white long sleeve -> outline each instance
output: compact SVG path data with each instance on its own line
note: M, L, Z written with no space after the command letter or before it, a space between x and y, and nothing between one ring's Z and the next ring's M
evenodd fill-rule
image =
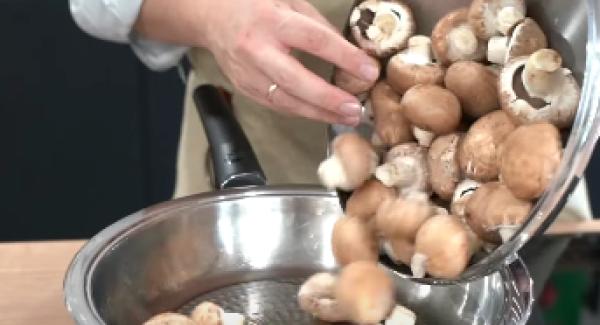
M145 65L154 70L164 70L176 65L189 48L145 39L133 33L132 28L140 11L143 0L70 0L70 10L74 20L79 27L87 33L93 36L104 40L122 43L128 43L136 55Z

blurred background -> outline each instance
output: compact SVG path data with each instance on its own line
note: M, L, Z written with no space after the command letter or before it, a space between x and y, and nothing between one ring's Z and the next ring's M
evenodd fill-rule
M158 73L149 71L137 59L127 46L104 42L87 36L73 23L65 1L0 0L0 190L0 242L58 239L88 238L106 226L135 211L170 198L174 186L175 158L179 135L184 85L176 69ZM548 324L599 324L598 316L600 305L600 239L592 237L580 237L572 240L540 299L544 317ZM588 182L594 215L600 217L600 152L596 152L587 172Z

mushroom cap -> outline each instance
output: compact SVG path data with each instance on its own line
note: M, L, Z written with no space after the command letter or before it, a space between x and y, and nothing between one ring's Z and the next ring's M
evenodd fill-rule
M181 314L170 312L166 312L157 315L144 322L144 325L197 325L193 320L186 316Z
M410 241L403 238L393 238L391 239L386 239L383 243L383 248L388 257L396 263L402 263L409 266L415 249L414 246L414 241Z
M374 85L376 81L366 81L363 79L355 76L343 69L336 68L334 74L334 84L340 88L354 95L360 95L369 91ZM381 69L379 61L375 60L372 60L379 71Z
M413 192L430 192L429 179L429 172L427 168L426 148L421 147L417 144L412 142L398 145L389 150L386 156L386 162L382 165L376 168L375 177L386 186L394 186L399 190L400 194L405 194Z
M374 217L382 203L386 201L395 199L396 195L395 190L384 185L379 181L374 179L370 179L352 193L346 204L346 215L359 218L366 222L370 221Z
M416 85L409 89L405 94L401 102L405 117L414 125L424 130L432 132L437 135L442 135L450 133L456 130L461 120L461 109L459 101L452 92L437 85Z
M428 219L419 229L416 236L415 245L415 254L412 259L418 254L425 257L425 268L428 274L434 277L440 278L451 279L457 278L466 268L473 253L472 248L472 237L469 233L468 227L457 217L452 215L437 215Z
M322 162L318 169L318 174L320 179L324 186L331 189L338 188L349 191L359 186L371 177L378 163L379 159L371 144L355 132L349 132L338 135L332 142L332 151L333 155Z
M506 57L505 62L521 56L526 56L531 54L540 49L545 49L548 45L547 38L543 31L536 21L527 17L512 30Z
M544 98L538 98L530 96L525 89L523 82L523 71L529 57L523 56L514 59L506 63L501 73L499 83L499 93L502 109L506 111L510 116L521 124L544 122L549 122L560 128L564 128L570 126L575 116L579 104L580 90L578 85L570 70L565 68L561 68L557 71L562 75L554 85L554 91Z
M428 163L431 187L436 194L441 198L445 200L450 200L458 183L461 178L461 172L458 159L459 145L461 139L463 135L458 133L453 133L448 135L437 137L433 142L428 152Z
M334 226L332 234L332 246L333 254L338 264L342 265L346 265L355 261L364 260L377 261L379 249L377 239L373 230L364 222L360 219L353 217L344 216L337 220Z
M466 205L466 221L471 228L479 237L488 242L493 243L501 243L501 238L498 232L502 226L520 226L526 219L532 206L531 202L519 199L503 184L499 182L491 182L482 185L472 194Z
M465 179L459 183L456 187L452 200L450 208L452 214L461 217L465 216L466 203L467 203L471 196L480 185L480 183L476 181L469 179Z
M526 9L525 2L522 0L473 0L469 9L468 18L471 25L475 31L476 35L481 39L486 40L500 32L505 33L515 24L525 17ZM502 19L499 15L501 10L508 7L514 8L511 17L506 17L510 19Z
M416 27L412 12L408 5L398 0L367 0L362 2L354 8L350 16L349 22L351 33L358 45L368 53L379 58L385 58L401 49L405 47L409 37L414 34Z
M223 325L223 316L224 312L221 307L211 302L207 301L201 303L194 308L192 312L190 317L196 324L207 325Z
M482 116L500 107L497 87L498 79L498 75L484 65L480 63L472 61L460 61L452 64L446 72L444 81L447 89L454 93L459 100L464 113L472 117L477 118Z
M468 22L468 8L461 8L450 12L438 21L438 23L434 26L431 37L433 54L437 61L447 67L450 63L462 60L469 60L480 61L484 59L486 54L486 43L477 39L474 31ZM462 44L453 44L450 40L453 34L451 33L458 33L453 37L465 43Z
M370 100L374 116L375 132L383 145L392 146L413 140L410 123L405 117L402 112L401 99L399 95L384 81L379 81L370 92Z
M322 272L313 275L306 280L299 289L298 296L298 302L302 310L306 311L318 319L330 322L338 322L346 320L346 316L335 299L335 287L337 283L337 279L333 274Z
M398 198L393 201L387 201L383 203L377 212L375 222L378 233L387 239L403 239L412 242L416 235L417 231L426 220L433 215L433 207L426 196L422 199Z
M499 149L500 145L505 139L516 127L508 114L501 110L496 110L481 117L472 125L466 134L461 144L459 154L459 160L461 169L465 176L472 179L484 182L493 180L497 178L499 173Z
M558 170L562 159L562 145L559 131L554 125L547 123L539 123L520 126L508 136L501 146L499 158L500 178L516 197L527 200L538 198L542 195Z
M335 296L342 309L346 311L349 315L349 320L358 324L373 324L378 323L387 317L394 307L395 301L394 284L389 274L375 262L363 261L359 261L348 265L343 268L339 276L335 292Z

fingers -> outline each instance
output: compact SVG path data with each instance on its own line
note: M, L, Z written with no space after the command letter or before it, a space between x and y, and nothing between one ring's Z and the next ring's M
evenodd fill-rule
M377 79L379 75L379 70L373 58L369 56L363 51L354 46L340 35L312 18L296 12L292 12L283 19L280 25L277 29L277 36L280 42L287 46L305 51L332 63L359 78L369 81L373 81Z
M356 117L360 117L361 106L357 99L353 96L327 82L317 75L307 69L294 58L290 55L282 52L275 48L270 48L262 51L260 56L255 57L257 67L262 67L264 74L281 88L291 95L317 107L328 110L337 114Z

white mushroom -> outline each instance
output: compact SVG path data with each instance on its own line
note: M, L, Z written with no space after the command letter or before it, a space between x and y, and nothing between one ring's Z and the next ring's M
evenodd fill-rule
M357 6L353 10L350 17L350 26L352 34L358 45L370 54L379 57L386 57L405 47L408 39L415 31L415 24L412 12L408 6L399 0L367 0L362 2Z
M506 36L495 36L490 38L488 42L487 57L490 62L502 65L515 58L522 56L527 56L540 49L547 48L547 39L544 33L538 24L532 18L526 18L521 22Z
M508 34L512 27L525 18L526 8L524 0L474 0L469 9L469 21L479 38L487 40L491 37L501 33L505 35Z
M298 301L301 309L309 313L318 319L329 322L340 322L348 319L347 315L340 307L335 298L335 289L337 281L336 276L328 273L317 273L307 279L300 288L298 295Z
M467 20L468 8L460 8L449 13L445 16L435 25L431 35L433 53L438 62L445 66L457 61L464 60L470 60L479 61L485 59L486 49L486 43L476 37L475 32Z
M520 57L508 62L501 73L499 88L502 108L516 120L524 124L542 122L549 122L560 128L569 127L573 120L579 103L580 89L570 70L566 68L561 68L562 61L560 56L556 51L549 49L542 49L535 52L530 57Z
M404 93L413 86L419 84L436 84L441 85L444 77L444 69L438 64L433 62L431 47L431 41L429 37L420 35L416 35L411 37L408 41L408 48L392 57L387 64L386 78L387 82L394 90L400 94Z
M338 188L349 191L358 187L371 177L378 163L379 159L371 144L356 133L344 133L337 136L333 141L331 145L332 151L332 155L325 160L319 165L318 174L322 184L329 189L333 189Z
M415 143L405 143L394 147L388 152L385 163L375 169L375 177L385 185L389 187L393 186L398 189L399 194L404 195L414 192L429 192L429 173L427 169L426 149Z

